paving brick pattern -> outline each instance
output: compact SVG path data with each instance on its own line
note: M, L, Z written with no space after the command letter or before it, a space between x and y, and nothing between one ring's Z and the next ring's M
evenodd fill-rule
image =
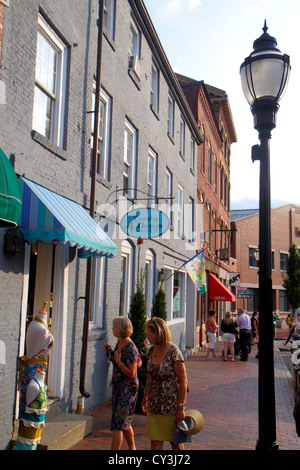
M224 362L221 357L222 347L222 341L218 341L216 348L218 359L206 359L206 351L199 351L186 360L186 364L189 383L189 390L187 404L188 408L200 410L204 417L204 427L202 431L192 438L192 442L186 444L186 450L255 450L256 443L258 438L258 401L257 397L258 385L258 361L256 357L257 347L253 347L248 362L232 361ZM279 347L282 347L282 342L287 336L286 330L278 330L274 347L274 356L276 403L277 439L281 450L300 450L300 439L296 433L293 415L294 398L293 393L293 379L283 359ZM70 450L109 450L111 435L109 428L111 412L110 401L98 406L86 413L94 417L92 433ZM149 444L146 434L146 417L136 415L133 424L135 435L136 446L138 450L149 450ZM126 444L124 440L122 449L126 450ZM165 444L165 450L169 450L169 445Z

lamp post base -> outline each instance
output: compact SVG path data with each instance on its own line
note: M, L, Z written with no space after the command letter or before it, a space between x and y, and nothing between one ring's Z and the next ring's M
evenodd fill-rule
M274 451L281 450L277 441L265 441L258 439L256 446L256 450L259 451Z

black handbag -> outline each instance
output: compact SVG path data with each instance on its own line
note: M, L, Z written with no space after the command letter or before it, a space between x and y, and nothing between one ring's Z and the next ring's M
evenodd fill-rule
M235 322L233 323L232 332L235 336L236 335L240 332L239 331L237 324Z

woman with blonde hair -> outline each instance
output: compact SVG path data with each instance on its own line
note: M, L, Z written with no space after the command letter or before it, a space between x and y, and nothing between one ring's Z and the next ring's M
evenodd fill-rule
M117 343L114 349L106 342L103 347L113 365L112 388L112 414L111 427L112 435L111 450L120 450L124 436L130 450L135 450L135 445L133 429L131 425L138 394L139 383L137 375L137 370L141 363L140 355L137 348L130 338L133 332L133 328L130 320L126 317L116 317L113 321L112 332L117 339Z
M185 408L187 389L187 384L186 371L184 361L182 354L177 346L171 343L171 335L167 324L161 318L153 317L146 322L146 336L149 341L151 346L148 352L147 378L144 396L142 404L142 408L147 414L147 435L151 442L151 450L162 450L164 441L169 441L173 450L180 450L184 449L183 444L174 444L175 422L182 422L185 417Z
M231 361L234 362L234 356L235 358L234 351L234 345L236 338L236 334L238 329L237 324L233 318L231 312L227 311L224 318L221 323L221 330L223 334L224 348L224 356L222 360L227 361L228 348L230 349Z

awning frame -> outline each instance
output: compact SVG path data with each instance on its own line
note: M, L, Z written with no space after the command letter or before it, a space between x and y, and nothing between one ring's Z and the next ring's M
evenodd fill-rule
M2 150L0 148L0 226L5 227L17 227L19 220L22 206L21 195L17 177L10 161Z
M104 256L113 257L117 254L117 246L83 207L79 204L33 182L21 176L19 179L21 189L23 204L20 224L24 235L24 239L27 243L34 244L39 242L47 244L58 243L77 247L79 257L86 258L90 256L100 257Z

